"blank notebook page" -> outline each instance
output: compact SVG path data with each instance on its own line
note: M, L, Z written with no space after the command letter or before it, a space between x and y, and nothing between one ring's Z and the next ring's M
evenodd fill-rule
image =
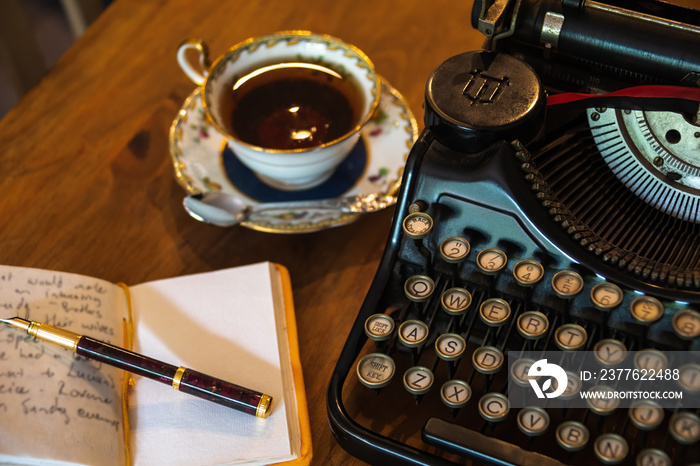
M273 302L271 294L270 264L265 263L231 269L146 283L131 288L135 327L134 351L176 366L180 365L273 396L272 412L267 419L262 419L179 392L168 385L138 377L130 395L130 409L132 460L135 464L202 465L240 462L253 464L256 458L268 458L263 464L292 458L286 413Z

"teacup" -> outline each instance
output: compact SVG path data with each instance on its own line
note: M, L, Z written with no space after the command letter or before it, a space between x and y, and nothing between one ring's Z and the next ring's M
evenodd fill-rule
M379 103L381 84L370 59L359 49L334 37L302 31L289 31L249 39L234 46L210 65L206 43L197 39L186 40L179 46L177 57L180 67L191 80L202 87L203 107L207 118L225 138L232 151L264 183L281 190L294 191L307 189L319 185L329 178L359 140L362 128L371 118ZM198 64L191 63L188 49L198 51Z

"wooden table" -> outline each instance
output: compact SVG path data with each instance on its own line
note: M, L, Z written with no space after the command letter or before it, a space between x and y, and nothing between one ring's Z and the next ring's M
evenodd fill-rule
M304 29L334 35L358 46L372 58L379 73L404 95L417 119L421 122L424 85L431 71L442 61L458 53L479 48L484 37L470 27L471 1L365 0L275 0L271 1L211 0L116 0L83 36L0 123L0 213L0 263L75 272L129 284L268 260L287 265L292 277L302 359L311 420L315 464L352 464L351 458L338 446L328 427L325 402L327 385L339 353L377 268L390 225L393 209L362 217L350 225L309 234L281 235L257 232L241 227L223 229L196 222L180 207L184 192L175 180L168 147L168 129L184 100L195 87L178 68L174 55L180 41L191 36L205 39L214 57L245 38L281 30Z

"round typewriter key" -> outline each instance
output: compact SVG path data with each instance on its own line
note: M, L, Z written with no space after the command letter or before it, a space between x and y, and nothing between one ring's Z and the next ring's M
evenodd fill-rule
M673 414L669 422L669 429L672 436L677 442L686 445L694 444L700 440L700 418L695 414L688 412L678 412Z
M441 388L441 398L444 404L449 407L458 409L466 405L471 397L472 393L471 387L465 381L454 379L444 383Z
M648 325L653 323L660 319L663 316L664 310L663 304L657 299L649 296L640 296L632 301L630 308L630 312L633 318L639 323L644 325Z
M679 369L678 376L679 377L677 382L684 390L694 394L700 393L700 364L690 363L682 365Z
M653 370L657 372L665 370L669 367L669 363L668 359L664 353L655 349L644 349L635 353L634 358L634 365L636 369L649 371Z
M586 398L586 403L591 410L596 414L603 416L609 415L620 405L620 399L614 395L616 390L611 387L603 385L596 385L588 388L587 393L589 394Z
M404 386L406 390L415 395L421 395L427 393L433 385L434 379L433 373L428 368L421 366L415 366L408 369L405 373L403 379Z
M505 324L510 316L511 312L510 305L505 300L498 298L489 298L482 303L479 310L481 320L487 325L493 327L499 327Z
M492 374L498 372L502 366L504 361L504 355L499 349L493 346L482 346L477 348L472 355L472 361L473 365L477 371L483 374Z
M637 455L636 460L636 466L672 466L672 462L669 456L663 451L659 449L652 448L648 448L643 450Z
M627 348L622 342L616 339L606 339L596 342L593 351L596 360L602 367L609 368L616 366L625 360L627 355Z
M457 236L452 236L443 240L440 246L440 255L445 262L452 263L459 263L465 260L470 251L470 244L465 238Z
M461 358L466 348L466 342L464 338L457 334L451 333L447 333L439 336L435 343L435 349L439 358L446 361L454 361Z
M613 465L622 462L627 456L629 452L629 448L626 440L618 434L610 433L606 433L597 437L593 444L595 456L604 464Z
M421 212L427 210L428 206L427 202L420 200L418 200L413 203L409 205L408 209L409 213Z
M548 414L544 409L536 407L525 407L520 410L517 417L517 424L519 429L528 436L538 436L544 433L550 425L550 419Z
M419 347L428 338L428 326L423 321L417 320L407 320L400 325L399 330L399 339L404 345L410 348Z
M441 306L444 311L451 315L461 315L465 313L471 304L472 300L471 294L464 288L455 287L447 290L441 295Z
M535 360L528 358L520 358L515 361L511 366L510 371L510 375L512 379L515 384L521 387L530 387L529 380L537 380L538 377L529 375L529 371L531 366L535 363Z
M552 279L552 286L553 290L557 296L566 299L572 298L578 295L582 291L584 283L582 278L578 273L568 270L562 270L564 271L557 272Z
M367 319L365 323L365 332L368 338L377 342L384 341L390 338L394 330L395 326L394 320L389 315L379 313L381 314L374 314Z
M387 355L380 353L372 353L363 357L357 365L357 374L360 382L367 387L374 389L378 389L384 387L389 384L395 372L395 365L392 359Z
M584 346L587 340L587 333L585 329L579 325L575 324L566 324L557 328L555 332L555 343L562 351L578 350Z
M631 403L628 414L631 421L639 430L646 431L652 430L660 425L664 418L664 410L660 405L652 401L646 400L636 400Z
M486 248L477 254L476 262L481 272L487 275L494 275L503 270L507 263L507 257L504 251L497 248Z
M479 401L478 408L480 414L486 421L493 422L499 422L505 419L510 409L510 404L508 398L503 394L496 392L484 394Z
M617 285L607 282L596 284L592 289L590 295L593 306L602 311L609 311L619 306L623 299L623 292Z
M423 212L413 212L406 216L403 222L403 230L408 237L414 239L421 239L430 234L433 226L433 220L429 215Z
M417 302L423 302L429 299L435 288L434 281L429 277L425 275L414 275L409 277L404 284L405 295L412 301Z
M583 449L588 442L589 438L589 432L586 426L579 422L575 421L565 421L558 426L556 430L556 440L560 447L570 452L574 452Z
M583 386L582 381L578 374L571 371L565 371L567 378L567 386L563 393L556 398L558 399L567 401L576 398L580 398L579 394ZM558 382L555 377L553 380L553 388L555 392L558 388Z
M544 269L541 263L531 259L526 259L518 262L513 269L513 274L514 278L518 284L525 287L529 287L533 286L541 280L544 275Z
M686 309L677 312L673 315L672 324L675 333L681 338L685 340L691 340L700 335L700 313L690 309Z
M517 331L525 338L531 340L536 340L544 336L548 332L549 324L547 317L539 311L527 311L520 315L517 320Z

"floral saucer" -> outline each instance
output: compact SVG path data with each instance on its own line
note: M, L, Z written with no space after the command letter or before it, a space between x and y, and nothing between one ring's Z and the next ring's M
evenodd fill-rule
M222 191L241 198L252 205L274 202L321 199L369 194L395 194L398 190L405 161L412 146L418 135L418 125L406 102L399 92L383 80L379 107L374 118L363 128L361 139L330 179L317 187L302 191L281 191L264 184L246 167L242 164L228 146L223 136L206 120L200 98L200 87L193 91L186 100L170 128L169 145L177 181L190 194L212 191ZM349 223L357 219L360 214L324 209L303 209L299 210L269 210L252 216L240 225L256 230L277 233L294 233L311 232Z

